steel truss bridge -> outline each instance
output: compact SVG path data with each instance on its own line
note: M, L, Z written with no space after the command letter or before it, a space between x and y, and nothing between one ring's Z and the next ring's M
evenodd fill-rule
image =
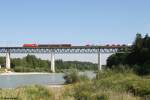
M95 53L98 54L98 69L101 70L101 53L121 53L130 52L131 48L130 46L88 46L90 47L84 46L73 46L69 47L50 47L52 48L48 47L0 47L0 53L6 53L6 68L9 69L11 68L10 63L10 54L15 53L44 53L51 54L51 68L52 72L55 72L55 57L54 59L55 54L72 53L78 53L82 54L87 53L91 54Z
M73 46L71 47L65 47L61 48L57 47L58 48L54 47L52 48L41 47L43 48L35 47L37 48L25 47L0 47L0 53L53 53L57 54L61 53L59 54L68 53L120 53L129 52L131 47L123 46L115 47L99 46L85 47L87 46Z

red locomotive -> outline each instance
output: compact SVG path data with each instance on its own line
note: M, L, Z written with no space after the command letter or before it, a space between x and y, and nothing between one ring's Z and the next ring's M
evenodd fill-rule
M24 44L23 47L33 47L34 48L39 46L36 44Z

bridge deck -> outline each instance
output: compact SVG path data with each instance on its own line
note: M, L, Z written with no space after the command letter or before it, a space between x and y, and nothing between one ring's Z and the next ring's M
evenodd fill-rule
M105 46L88 46L90 47L84 46L72 46L70 47L50 47L52 48L48 47L0 47L0 53L9 53L7 52L12 53L53 53L51 52L56 53L100 53L98 52L103 53L113 53L120 52L120 53L124 52L128 52L130 49L130 47L124 46L117 46L119 47L113 46L114 47L110 46L111 47Z

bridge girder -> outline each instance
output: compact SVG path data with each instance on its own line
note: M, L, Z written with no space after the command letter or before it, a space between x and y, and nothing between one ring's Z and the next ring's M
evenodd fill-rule
M8 47L10 48L6 47L8 48L0 48L0 53L9 53L7 52L12 53L52 53L52 52L56 54L69 53L100 53L98 52L103 53L120 53L129 52L130 50L130 48L25 48L19 47L21 48L17 47L19 48Z

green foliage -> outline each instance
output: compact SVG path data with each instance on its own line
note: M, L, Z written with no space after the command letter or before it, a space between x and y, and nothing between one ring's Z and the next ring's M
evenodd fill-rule
M82 71L87 70L97 70L97 64L94 64L90 62L86 62L72 61L68 61L56 60L55 64L56 62L56 70L59 71L57 70L70 69L77 69Z
M5 65L5 57L0 57L0 65Z
M119 65L115 66L113 65L111 69L107 69L104 71L98 71L96 75L96 79L100 80L98 79L109 77L114 74L115 75L116 73L120 74L118 73L123 74L128 74L126 73L131 74L129 73L134 73L134 71L127 65Z
M107 61L107 65L110 69L112 66L113 65L126 64L126 61L125 60L128 54L124 53L115 53L117 54L112 54L112 55L108 57Z
M97 87L107 88L112 89L119 91L124 91L133 93L134 95L143 96L141 97L146 97L150 95L150 80L148 79L142 78L132 73L124 73L120 72L116 73L116 71L108 71L104 72L98 72L96 79L96 83L95 81Z
M136 36L134 43L133 42L131 53L115 54L111 55L107 60L107 64L109 68L112 68L113 65L126 64L130 65L138 74L142 75L146 75L150 74L150 38L147 33L144 38L141 36L142 35L138 33Z
M79 78L77 70L72 70L70 71L65 73L64 79L66 80L66 83L70 84L71 83L75 83L79 81Z
M67 84L76 83L82 81L86 81L90 79L86 76L84 75L79 75L78 71L76 69L72 69L67 72L65 74L64 78Z
M142 36L140 33L137 33L136 36L136 38L133 44L133 47L135 51L137 51L141 49L142 49L143 45L143 41Z
M75 98L75 100L142 100L149 100L150 94L150 80L149 78L145 78L138 76L130 71L119 72L118 70L107 70L105 71L99 71L97 74L96 78L91 81L90 80L86 81L81 81L76 84L74 84L71 90L67 92L67 95Z
M46 60L42 60L39 58L37 58L33 55L27 55L27 56L21 59L19 58L15 58L11 60L11 65L14 70L14 71L19 72L51 72L50 69L50 63L49 65L50 62Z

